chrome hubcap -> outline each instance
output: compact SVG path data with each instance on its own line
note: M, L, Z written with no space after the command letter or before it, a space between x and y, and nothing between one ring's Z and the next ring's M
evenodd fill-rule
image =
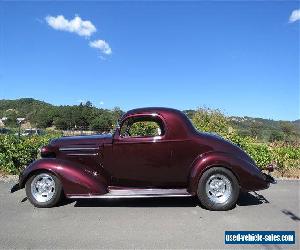
M37 201L42 203L45 202L49 201L53 196L55 192L55 183L54 179L48 174L44 173L36 176L33 180L31 184L31 193L32 195Z
M210 176L206 183L206 193L209 199L215 203L223 203L227 201L230 197L232 192L232 186L230 180L225 176L221 174L217 174Z

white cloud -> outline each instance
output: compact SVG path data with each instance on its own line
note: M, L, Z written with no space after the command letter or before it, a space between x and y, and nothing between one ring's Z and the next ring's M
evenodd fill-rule
M297 9L293 10L289 18L289 22L292 23L297 21L300 20L300 9Z
M96 28L91 21L87 20L83 20L79 17L81 16L76 16L72 19L70 20L66 19L63 15L59 15L55 17L53 16L48 16L44 19L47 21L48 25L52 27L53 29L70 32L78 34L79 36L90 37L97 30Z
M99 104L101 105L104 105L104 102L102 101L101 100Z
M88 38L94 33L98 30L96 28L94 25L91 21L87 20L82 20L80 16L76 15L73 19L70 20L66 19L63 15L59 15L57 16L49 16L45 17L45 19L49 26L56 30L65 31L73 33L75 33L80 36L82 36ZM99 50L101 54L108 55L112 54L112 50L109 44L104 40L99 39L99 40L90 41L88 45L92 48L98 49ZM102 59L106 59L104 57L100 55L101 60Z
M112 50L107 42L103 40L94 40L89 42L89 46L93 48L99 49L101 53L108 55L110 55L112 52Z

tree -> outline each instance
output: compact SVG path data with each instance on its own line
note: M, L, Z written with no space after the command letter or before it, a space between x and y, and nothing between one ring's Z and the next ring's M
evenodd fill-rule
M40 128L44 128L51 127L53 123L53 116L52 118L51 114L44 112L45 113L41 113L37 115L35 120L37 121L35 123L36 127Z
M295 133L293 124L289 122L280 122L280 127L283 133L284 133L284 137L285 141L289 141L293 138L292 137Z
M88 101L85 103L85 106L91 108L92 106L92 102Z
M17 120L16 120L18 116L18 112L17 111L13 109L11 109L7 110L4 114L5 117L7 117L7 119L5 122L5 125L9 127L17 127Z
M65 130L69 128L69 124L67 123L66 119L60 117L56 117L54 120L54 124L56 128L61 130Z
M192 119L192 118L194 115L196 111L191 109L187 110L183 110L183 111L186 115L188 118Z
M282 132L275 130L273 130L270 135L269 138L269 142L282 141L284 138L284 134Z
M99 116L93 119L91 122L90 128L93 130L95 130L101 132L110 132L112 128L112 119L111 115L107 113L104 113Z
M250 133L253 138L258 139L256 138L260 137L261 133L262 125L260 122L254 121L252 123L251 121L250 128Z
M223 134L227 134L229 131L229 121L227 117L219 110L218 109L202 108L198 108L191 119L194 125L198 130L208 132L212 132L217 133L223 135Z
M89 121L90 108L80 105L78 106L72 106L70 111L72 115L71 116L72 123L74 128L85 129L86 129L89 127L90 119Z
M124 113L119 107L114 107L112 111L111 110L113 121L113 125L117 124L118 120L121 118Z

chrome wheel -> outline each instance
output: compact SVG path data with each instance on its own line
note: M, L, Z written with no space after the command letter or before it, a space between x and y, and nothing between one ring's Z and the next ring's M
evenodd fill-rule
M44 173L40 174L39 174L36 176L35 177L31 183L31 193L34 198L37 202L43 203L49 201L54 196L55 192L55 182L51 175Z
M229 179L225 176L221 174L215 174L211 176L207 179L206 186L206 193L208 197L212 202L217 203L223 203L227 201L230 197L232 193L232 185Z

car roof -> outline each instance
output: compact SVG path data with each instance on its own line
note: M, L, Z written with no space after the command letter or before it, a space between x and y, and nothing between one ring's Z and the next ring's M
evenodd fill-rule
M120 120L121 122L129 116L134 115L145 114L147 115L152 114L156 114L160 115L165 118L166 123L168 128L168 131L170 138L182 138L188 134L194 131L194 128L192 124L185 114L177 109L161 107L147 107L143 108L139 108L130 110L123 115Z
M129 115L138 114L142 114L157 113L161 114L168 113L182 113L182 112L176 109L163 107L145 107L143 108L138 108L127 111L124 115L124 117Z

